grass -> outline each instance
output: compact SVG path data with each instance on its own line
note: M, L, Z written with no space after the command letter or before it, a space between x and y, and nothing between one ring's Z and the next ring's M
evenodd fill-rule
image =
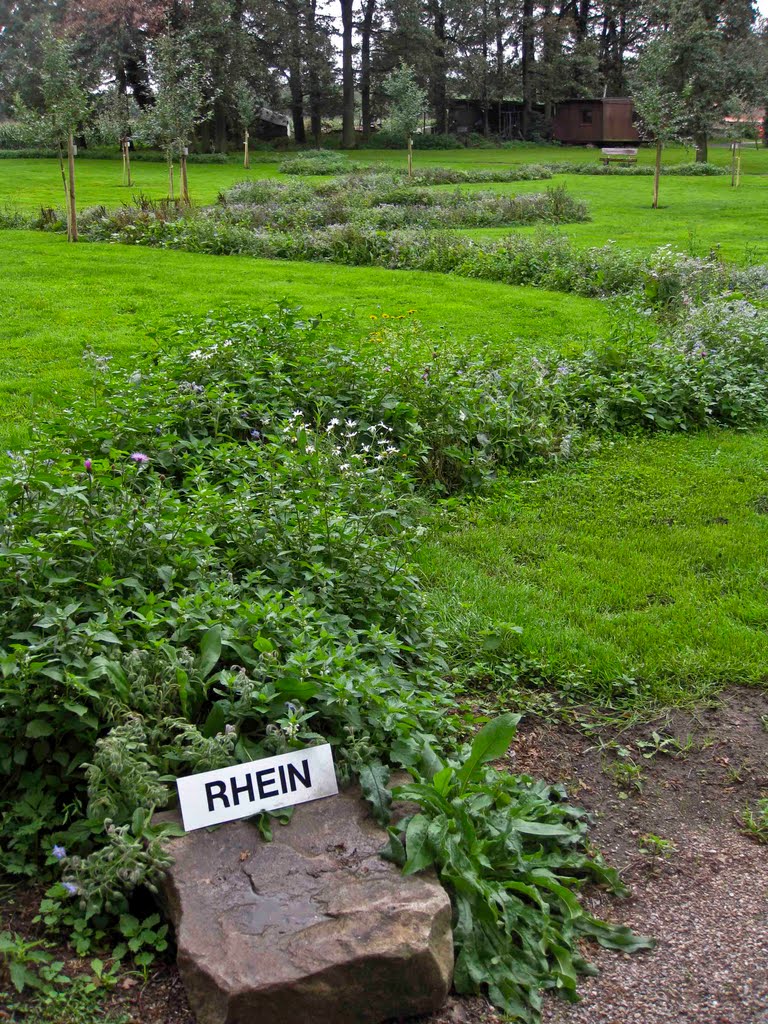
M604 454L532 481L517 480L502 499L463 507L463 523L437 531L419 554L436 606L461 643L483 629L503 633L506 656L543 659L559 672L584 664L602 681L634 674L650 683L655 700L677 702L729 681L765 682L768 659L768 576L763 557L768 539L768 438L763 434L717 433L621 442ZM145 345L144 323L183 312L200 313L214 306L260 305L286 297L315 312L347 308L360 318L412 309L433 330L446 329L468 342L476 334L529 350L570 345L609 328L610 308L595 301L437 275L324 265L290 264L103 245L68 246L60 236L0 231L0 260L7 269L2 302L6 343L0 357L0 447L23 445L31 420L50 403L65 400L82 382L81 353L85 344L121 359ZM567 233L587 245L600 245L610 238L628 247L649 249L666 243L700 255L717 246L729 259L768 258L768 150L745 150L743 187L732 190L729 178L664 178L659 211L650 210L651 179L565 175L558 178L591 206L592 222L568 227ZM502 163L594 159L595 151L523 146L514 149L419 152L416 165L493 166ZM59 202L55 168L45 161L0 161L0 197L30 206ZM103 161L79 163L81 202L120 202L119 166ZM192 190L205 203L245 172L235 164L191 166ZM165 194L165 169L161 164L136 165L137 187L158 197ZM366 151L353 157L401 164L403 153ZM252 177L275 176L276 164L253 165ZM541 189L540 182L495 187L513 191ZM727 150L712 149L712 160L727 163ZM524 628L519 638L504 629L509 622ZM676 151L669 160L690 159L690 153Z
M731 188L729 177L668 177L661 180L659 210L651 209L652 179L645 177L601 177L557 175L552 184L564 183L573 197L586 201L591 218L587 223L571 224L562 230L578 243L597 247L610 238L623 247L648 251L667 244L693 255L706 255L713 249L725 258L741 262L748 258L762 263L768 260L768 177L755 176L743 179L740 188ZM498 191L517 193L541 191L542 182L522 182L492 186ZM510 230L495 228L469 231L472 236L501 237ZM462 186L469 191L481 186ZM529 232L531 228L523 227L515 230Z
M764 683L768 678L768 575L764 555L768 541L768 434L715 432L693 436L665 436L614 443L604 454L534 480L517 479L504 497L476 510L475 519L442 526L420 552L420 562L439 614L458 639L486 630L504 637L506 657L541 659L556 673L586 665L597 680L611 681L627 674L650 684L653 700L675 704L731 682ZM523 627L520 635L507 631L510 624Z
M706 178L667 177L661 182L660 209L651 210L652 178L596 177L581 175L558 175L550 182L537 181L487 186L465 186L468 190L493 188L505 193L536 192L552 184L565 184L573 197L587 201L592 221L567 227L567 234L585 245L600 245L610 238L627 247L650 249L666 244L699 254L715 249L731 260L768 260L768 149L746 151L749 169L761 172L745 175L739 189L731 188L729 176ZM140 193L157 199L167 195L167 176L164 164L136 163L136 186L130 190L120 185L120 162L95 160L78 163L78 207L101 204L115 208ZM56 161L46 160L0 160L0 204L26 209L63 205ZM522 146L518 149L442 151L428 151L417 154L425 166L493 166L538 160L567 160L578 162L595 159L595 151L576 148ZM190 165L190 185L194 201L202 205L214 202L219 192L240 179L278 176L277 164L254 164L249 173L237 165ZM391 151L363 151L364 158L392 165L402 161L402 154ZM511 229L503 228L472 232L485 237L501 236ZM678 149L669 155L672 163L691 155ZM721 163L730 154L725 150L713 148L713 154ZM643 162L648 159L651 151L641 151Z
M1 304L5 344L0 352L0 450L25 444L30 422L53 401L64 402L83 382L82 352L85 346L121 359L147 345L144 326L166 316L205 312L215 307L259 305L286 299L313 312L331 312L345 307L365 322L382 312L392 314L414 309L423 323L437 331L443 327L467 341L477 334L493 337L500 344L533 350L570 345L609 329L609 308L598 301L433 274L317 264L285 263L98 244L68 245L62 236L34 232L0 231L0 264L10 269L4 278Z

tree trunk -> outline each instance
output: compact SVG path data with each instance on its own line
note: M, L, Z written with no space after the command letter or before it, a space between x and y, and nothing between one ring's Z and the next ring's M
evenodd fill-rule
M413 141L409 134L407 145L407 157L408 177L412 179L413 173Z
M363 0L363 18L361 26L361 65L360 82L362 113L362 138L367 141L370 137L371 113L371 79L370 72L371 66L370 51L371 39L376 0Z
M133 186L132 185L130 154L130 143L128 139L124 139L123 142L124 177L124 183L129 187Z
M288 81L291 98L291 114L295 141L300 144L306 143L306 134L304 122L303 97L300 70L293 65L288 73Z
M434 54L432 65L430 84L431 99L438 132L448 133L448 125L446 38L446 20L443 0L429 0L427 9L432 22L432 28L434 36Z
M534 0L523 0L522 15L522 46L521 63L523 104L521 124L523 138L527 140L530 136L533 107L533 69L535 56L534 49L535 44L534 35Z
M355 146L354 105L354 77L352 56L353 0L340 0L342 25L342 147L351 148Z
M244 161L243 165L245 169L250 169L249 139L249 132L246 127L244 134Z
M68 135L67 145L68 167L68 200L70 225L69 240L72 242L78 242L78 236L75 187L74 137L72 131Z
M489 105L490 101L488 75L488 57L489 53L488 40L488 9L487 0L483 0L482 35L483 72L482 83L483 127L483 134L486 139L489 135Z
M656 141L656 153L654 177L653 198L652 208L657 210L658 206L659 187L661 170L661 163L663 143L660 139Z
M187 147L183 147L180 156L180 169L181 191L181 200L186 205L190 205L190 199L188 187L187 164Z
M322 116L322 93L318 68L318 59L321 51L317 31L316 14L317 0L310 0L306 13L309 44L308 74L309 84L310 116L310 129L316 149L321 148Z
M63 151L61 141L58 142L58 154L60 170L65 199L65 210L67 229L67 239L71 241L70 213L69 204L69 199Z
M696 147L696 153L695 158L696 162L707 162L708 156L708 136L705 130L696 134L694 139Z
M172 151L168 151L167 156L169 179L169 198L172 202L174 199L174 177L173 158Z
M505 98L504 50L502 13L500 0L495 1L495 55L496 75L495 90L497 102L498 132L503 135L502 116L502 105Z
M222 99L217 99L214 104L214 135L216 150L222 153L226 153L228 148L226 110Z

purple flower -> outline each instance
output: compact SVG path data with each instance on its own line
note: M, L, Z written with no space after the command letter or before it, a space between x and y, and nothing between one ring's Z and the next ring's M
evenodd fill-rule
M261 436L260 431L256 430L257 429L252 429L250 432L250 437L255 440L258 440Z
M149 457L145 454L138 452L133 452L130 457L135 463L140 464L144 464L150 462Z
M92 462L90 458L86 458L84 461L84 467L87 473L91 474L92 470Z
M52 856L58 860L63 860L67 856L67 852L65 847L60 845L54 845L52 849Z
M76 895L78 892L78 887L74 883L68 882L64 882L63 885L67 892L71 895Z

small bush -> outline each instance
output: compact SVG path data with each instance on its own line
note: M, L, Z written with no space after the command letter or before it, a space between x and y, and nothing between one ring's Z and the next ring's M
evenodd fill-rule
M283 173L293 175L334 175L365 171L369 169L369 165L351 162L346 156L340 153L320 150L299 153L282 162L279 169Z

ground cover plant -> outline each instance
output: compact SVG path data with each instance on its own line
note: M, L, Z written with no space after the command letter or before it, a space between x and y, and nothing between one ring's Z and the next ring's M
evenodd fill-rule
M457 750L444 653L408 560L412 484L431 484L443 431L420 440L417 417L431 414L384 401L392 422L381 420L364 359L358 363L348 347L350 326L284 312L271 316L206 320L169 331L156 357L107 381L103 400L85 400L13 461L2 483L4 513L0 547L0 614L3 626L0 755L8 782L1 805L5 872L34 873L45 858L63 871L40 907L45 924L69 930L82 953L98 945L115 920L123 930L133 888L154 885L168 858L151 812L168 804L172 777L330 739L341 779L358 776L383 818L388 764L405 765L424 786L431 779L441 800L455 774L467 811L454 801L465 831L490 786L499 813L486 819L485 854L461 872L437 818L430 845L415 850L411 822L403 846L412 866L431 849L446 880L478 888L470 906L476 933L460 937L465 992L487 984L495 1001L522 1019L536 1019L542 985L573 997L576 973L588 969L576 947L583 934L625 949L646 948L648 942L578 911L564 875L619 882L588 850L581 815L563 803L563 794L521 777L511 784L483 765L510 739L509 722L486 727L466 750ZM515 895L474 875L490 863L500 879L508 858L537 856L544 836L548 850ZM491 938L503 956L517 963L518 982L503 982L479 962ZM416 355L395 372L396 389L422 379ZM482 914L498 915L500 901L507 903L505 928L489 931ZM156 923L143 921L149 949L161 949ZM428 772L432 747L449 753L437 774ZM94 372L112 377L105 361L94 355Z
M494 283L454 279L446 275L327 265L260 261L99 244L66 247L61 235L0 231L0 262L9 269L4 279L3 306L4 346L0 354L0 451L26 446L31 424L53 403L62 404L82 390L84 377L90 381L82 360L84 337L92 348L119 363L135 352L152 347L146 326L185 313L204 314L211 306L245 308L256 303L287 300L325 314L347 308L360 325L384 324L392 317L416 317L438 338L447 324L452 334L471 349L475 337L492 336L511 351L578 347L591 335L608 331L609 313L598 301L522 288L499 289Z

